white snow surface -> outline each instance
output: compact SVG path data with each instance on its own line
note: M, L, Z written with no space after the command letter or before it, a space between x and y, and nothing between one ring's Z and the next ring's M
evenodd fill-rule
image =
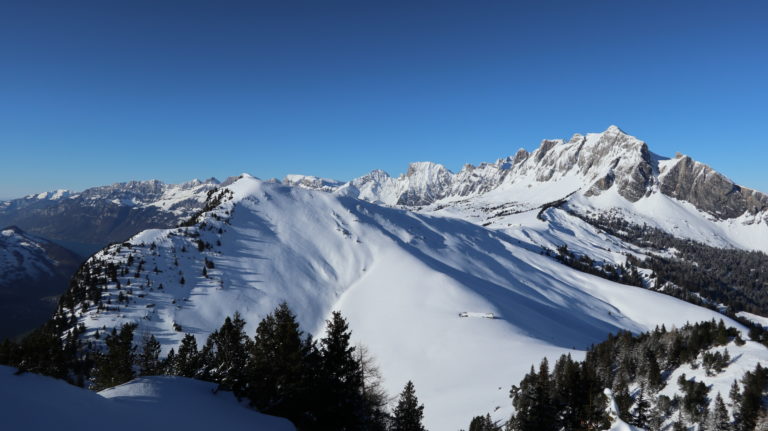
M744 318L756 324L763 326L764 328L768 328L768 318L755 314L743 311L736 313L736 315L742 318Z
M124 261L131 252L136 262L145 259L144 272L134 279L135 266L120 280L123 288L133 290L132 302L116 311L99 313L93 307L78 316L92 334L97 329L136 321L138 339L151 332L162 342L164 353L176 346L186 331L195 334L200 342L237 310L248 320L247 332L252 336L259 321L284 299L297 314L304 330L320 336L324 322L332 310L340 310L349 319L354 341L366 344L381 367L389 394L398 394L407 380L414 381L419 399L425 403L425 425L432 430L446 430L466 426L473 416L490 412L495 419L507 420L512 410L507 390L544 356L553 361L564 352L581 359L586 348L618 330L647 331L663 323L669 327L699 321L723 318L729 326L744 327L715 312L654 292L612 282L573 270L539 254L539 248L500 230L488 229L463 220L393 209L342 196L265 182L246 176L226 187L234 196L203 217L209 229L200 230L201 239L215 245L200 253L187 233L197 233L197 227L146 231L132 238L133 248L114 246L96 254L92 259ZM493 313L494 319L459 318L461 312ZM205 278L201 274L205 258L216 263ZM110 284L109 293L115 306L118 291ZM183 332L174 331L173 324L181 325ZM178 283L182 273L186 284Z
M730 410L731 401L729 392L733 381L740 381L742 376L748 371L753 371L759 362L764 367L768 362L768 350L762 344L748 340L743 346L739 346L732 342L725 346L713 347L709 352L719 351L722 355L727 348L731 360L723 371L712 376L708 376L701 362L704 352L694 361L695 365L690 363L684 364L673 371L666 381L666 386L658 393L673 398L675 394L679 394L678 378L684 373L687 379L705 383L710 389L709 394L710 406L714 405L716 394L720 394ZM742 390L743 385L739 384Z
M3 412L0 416L0 430L72 430L105 429L116 431L134 431L138 429L208 431L212 430L285 431L296 430L289 421L259 413L238 402L232 393L223 391L215 392L216 384L179 377L144 377L98 393L83 389L49 377L27 373L15 376L15 368L0 365L0 403Z
M611 421L611 427L607 431L643 431L643 429L628 424L619 418L619 411L618 406L614 398L611 389L604 389L604 393L608 398L608 408L606 409Z
M527 211L536 211L543 204L567 198L572 207L585 211L612 211L636 223L655 226L674 235L721 247L729 247L768 252L768 210L745 213L738 217L726 219L715 217L686 202L664 195L660 190L660 182L682 158L666 158L650 152L644 142L625 133L613 125L601 133L576 134L569 140L544 140L539 148L531 152L521 149L515 155L477 166L466 165L456 174L441 165L430 162L411 163L406 173L394 178L380 170L337 186L331 182L303 181L300 186L358 198L380 204L406 207L412 210L454 216L496 228L520 224L512 215ZM634 202L620 195L617 187L635 184L647 192ZM638 184L637 170L640 165L651 171L648 184ZM606 190L602 190L598 183L609 177L615 182ZM721 175L695 161L707 175ZM521 223L527 227L539 228L535 223Z
M0 231L0 273L2 277L0 285L8 285L18 280L25 279L34 279L54 274L56 262L52 260L47 256L43 245L46 240L23 232L13 228L8 228Z

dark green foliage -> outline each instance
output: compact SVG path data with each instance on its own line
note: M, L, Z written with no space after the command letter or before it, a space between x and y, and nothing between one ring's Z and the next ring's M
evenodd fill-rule
M730 361L730 354L726 348L722 354L718 351L714 352L704 352L702 359L702 365L704 366L706 373L710 376L715 375L721 372L727 366Z
M627 381L623 377L618 377L612 391L615 402L618 409L619 417L626 422L631 422L630 411L633 401L633 399L629 392Z
M220 328L209 335L203 359L206 370L204 374L207 379L218 382L223 389L231 390L237 393L243 393L245 382L245 371L250 345L250 339L244 332L245 322L238 312L231 318L227 317L224 323Z
M649 419L650 404L646 396L646 391L644 385L642 385L635 400L635 407L632 413L632 419L631 423L636 426L642 428L647 428L649 423Z
M623 266L617 266L602 262L595 261L586 255L582 255L578 256L569 250L565 244L557 248L557 253L554 257L563 264L583 272L589 273L604 278L621 283L640 287L644 286L643 280L634 263L628 258L627 263ZM549 250L548 254L553 254Z
M190 227L196 225L199 221L201 216L206 212L208 212L216 208L229 197L231 200L232 192L228 189L222 189L216 188L208 191L206 201L202 209L198 211L188 219L179 224L179 227Z
M678 378L678 384L683 395L682 402L683 411L687 414L691 421L700 422L706 417L708 403L709 401L708 396L709 388L702 382L697 382L693 380L688 380L684 373Z
M732 427L727 409L721 395L718 393L715 399L715 403L713 407L709 412L705 424L705 429L708 431L731 431Z
M186 334L182 340L177 353L172 358L168 358L167 363L167 373L173 375L177 375L185 377L196 377L201 367L198 349L196 340L194 336L190 334Z
M551 430L560 428L577 430L603 426L608 422L605 413L607 401L592 371L582 363L575 362L569 356L563 355L557 362L551 374L549 370L548 361L544 358L537 372L532 368L518 386L513 386L510 395L517 413L511 420L513 429L523 431Z
M127 324L107 335L106 327L99 330L104 348L94 361L89 357L93 341L98 347L102 343L91 338L86 346L79 339L85 327L74 325L76 319L58 314L42 329L30 335L19 344L7 341L0 344L0 363L69 380L82 385L88 380L92 381L91 387L98 390L121 384L133 378L137 369L143 376L164 373L213 381L247 399L260 411L289 418L301 430L348 430L387 431L391 416L386 411L388 398L380 385L377 369L363 347L357 348L350 345L351 334L346 320L336 312L327 323L326 334L317 347L310 336L302 333L295 317L286 304L282 304L260 323L253 341L244 333L245 322L238 314L225 320L222 326L208 337L204 346L199 351L194 335L186 334L177 350L172 350L164 362L159 359L160 344L154 336L143 339L138 355L133 340L136 324ZM173 324L176 330L181 330L180 325Z
M661 372L656 356L650 348L646 357L646 380L649 387L652 391L660 389L663 383Z
M68 341L69 349L65 349L65 346L57 335L43 329L34 331L23 339L21 343L17 344L6 339L0 347L0 364L16 366L22 371L26 371L63 379L67 377L67 362L72 359L72 337Z
M152 334L149 337L145 339L140 353L137 357L140 375L145 376L162 374L163 369L161 361L159 357L161 349L161 346L157 339Z
M99 355L96 361L96 367L94 371L93 389L99 390L115 386L131 380L134 376L133 366L135 358L135 347L133 344L133 334L136 324L124 324L119 332L113 330L106 340L107 351Z
M552 388L554 379L550 377L548 362L544 357L537 372L532 368L530 373L525 376L519 387L512 386L511 395L517 412L515 422L520 430L526 431L555 429L555 407Z
M728 305L731 312L746 311L764 315L768 314L768 255L758 251L750 251L712 247L695 241L678 238L659 229L645 225L641 226L626 221L618 217L602 214L596 217L589 217L571 212L576 216L614 236L638 246L659 251L673 249L677 252L676 258L670 258L653 255L642 261L632 258L627 258L629 263L639 267L651 269L656 277L656 285L660 287L669 282L680 288L676 291L665 290L665 292L693 303L702 303L693 293L698 294L712 304L722 303Z
M740 425L742 430L754 430L762 404L763 394L768 383L768 371L758 363L754 371L746 373L742 379L743 389L740 397L739 412Z
M477 416L473 418L470 424L468 431L502 431L502 428L494 423L488 413L486 416Z
M412 382L408 381L400 395L397 405L393 412L392 424L389 431L424 431L425 429L422 424L423 416L424 406L420 405L416 396L414 386Z
M252 340L242 332L246 322L237 314L232 318L227 318L221 328L210 335L202 349L198 351L194 336L186 334L177 352L165 362L167 373L200 378L219 383L222 388L231 389L239 396L249 399L252 405L262 412L288 418L302 430L358 430L385 431L389 417L384 409L387 398L373 378L365 377L377 374L366 355L349 344L351 334L346 321L338 312L327 322L326 335L320 342L321 348L317 348L309 335L304 335L288 305L283 303L261 321Z
M291 418L295 423L303 425L312 424L313 418L308 415L307 407L310 403L313 386L316 381L315 371L309 364L319 364L319 353L309 337L304 338L295 316L288 307L286 303L282 303L274 312L266 316L258 325L255 337L251 345L249 366L247 371L249 384L246 394L260 411L274 415Z
M354 356L355 348L350 343L351 334L347 322L339 312L333 312L331 319L326 322L326 335L320 341L320 354L321 358L319 379L320 391L325 396L320 401L321 405L320 420L335 430L348 430L359 429L362 425L364 401L361 394L362 381L359 364Z
M739 332L722 324L710 321L671 330L659 327L648 333L637 335L625 332L609 336L607 340L590 348L583 362L575 362L568 356L561 356L550 373L548 362L544 360L537 371L532 369L517 386L513 386L510 394L516 413L510 420L511 429L520 431L579 430L608 429L608 418L605 412L608 400L603 393L604 388L611 388L621 417L625 421L646 429L657 430L678 405L692 421L702 423L707 416L708 388L703 383L681 379L680 384L683 397L675 403L665 396L657 396L655 406L651 407L651 401L657 391L663 387L665 371L696 360L702 352L735 339ZM640 389L630 394L629 383L640 385Z
M738 382L734 380L731 387L729 392L729 396L731 400L732 406L731 404L733 415L733 421L737 429L741 423L741 403L742 397L741 392L739 388Z

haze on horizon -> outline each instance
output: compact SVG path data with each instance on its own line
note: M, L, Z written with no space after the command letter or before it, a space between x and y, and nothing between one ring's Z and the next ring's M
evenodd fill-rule
M246 171L263 179L297 173L347 180L378 168L399 175L411 161L430 160L457 171L465 163L489 162L514 153L520 146L532 151L544 138L568 138L574 133L601 132L611 123L647 142L652 151L668 157L679 151L713 167L742 185L768 192L764 168L768 155L765 132L768 60L760 51L768 43L768 6L761 2L674 4L654 1L631 5L605 1L575 2L400 2L377 4L354 2L232 2L224 5L186 2L135 2L130 4L38 1L0 4L0 95L0 138L4 163L0 173L0 200L61 188L76 190L121 181L155 178L172 183L215 176L220 179Z

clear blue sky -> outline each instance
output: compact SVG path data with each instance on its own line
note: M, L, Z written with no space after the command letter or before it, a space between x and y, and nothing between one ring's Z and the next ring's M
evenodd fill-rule
M398 175L410 161L433 160L456 170L463 164L494 160L523 148L534 149L542 138L568 138L575 132L602 131L612 123L648 142L653 151L669 156L678 150L715 167L741 184L768 191L768 138L768 3L761 1L716 2L622 1L348 1L265 2L195 1L51 1L19 0L0 3L0 199L59 188L78 189L125 180L156 178L171 182L214 176L221 178L246 172L266 179L296 172L348 180L378 167Z

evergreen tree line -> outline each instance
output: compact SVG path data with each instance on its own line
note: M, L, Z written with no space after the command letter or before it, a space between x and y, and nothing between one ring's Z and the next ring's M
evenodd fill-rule
M584 361L575 361L568 355L561 356L552 368L545 357L536 370L533 366L520 383L512 387L510 394L516 412L508 423L507 429L519 431L592 430L609 429L610 419L606 411L608 399L603 389L610 388L621 420L650 431L660 431L664 424L672 423L675 430L686 429L688 425L698 424L699 430L716 431L752 431L758 426L768 426L768 417L761 401L768 386L768 371L759 365L753 372L746 373L741 379L743 390L735 381L730 393L733 404L734 418L730 418L720 393L713 398L706 385L682 375L678 380L679 394L672 398L659 394L670 373L681 365L688 363L693 367L708 366L709 372L718 373L727 365L728 351L718 355L706 351L731 342L742 343L737 330L725 327L724 323L711 321L669 330L662 326L648 333L637 335L625 332L610 336L606 341L590 348ZM713 408L709 408L710 400L714 400Z
M561 263L572 268L616 282L640 287L644 287L643 279L636 266L628 261L623 266L613 265L603 262L598 262L586 255L577 256L576 254L569 250L567 244L561 245L555 253L550 250L545 250L546 254L553 257Z
M73 381L72 376L81 384L89 380L91 389L99 390L124 383L140 375L173 375L193 378L217 383L220 389L232 391L240 398L249 400L252 406L263 413L288 418L301 430L341 430L423 431L423 405L419 404L413 383L407 383L394 409L389 412L390 399L382 387L379 373L366 349L350 344L351 333L345 319L336 311L326 323L325 336L316 342L301 330L295 316L284 302L259 323L254 337L250 338L244 331L246 323L239 314L226 318L221 327L209 335L202 347L198 347L196 337L186 333L178 347L162 359L160 342L153 336L148 336L136 343L134 339L136 324L124 324L120 330L113 329L104 339L104 348L99 352L91 353L87 363L77 359L78 343L63 343L49 332L37 332L18 344L7 341L0 349L0 363L19 367L25 371L35 372ZM78 338L79 333L74 333L71 339Z
M642 260L628 255L628 265L652 270L654 279L652 289L659 290L670 283L680 288L676 290L664 289L664 292L688 301L700 304L726 304L731 312L746 311L762 315L768 315L768 257L764 252L715 247L691 240L678 238L660 229L645 225L638 225L612 215L602 214L595 216L588 216L570 211L571 214L604 231L629 243L648 249L662 251L673 249L677 252L674 258L657 255L651 255Z

